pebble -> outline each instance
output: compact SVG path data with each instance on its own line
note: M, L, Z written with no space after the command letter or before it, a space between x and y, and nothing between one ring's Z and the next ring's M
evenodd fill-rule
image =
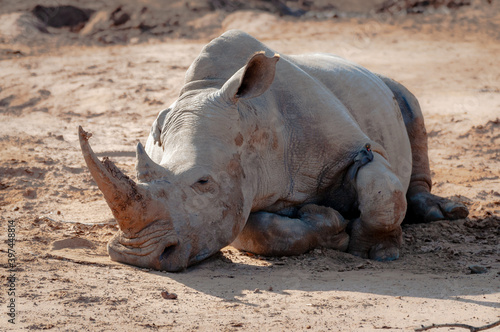
M489 272L487 271L489 270L485 267L477 265L471 265L470 267L469 265L469 270L470 270L472 274L481 274Z
M169 299L173 300L177 299L177 294L173 293L168 293L167 291L163 291L162 290L161 295L164 299Z

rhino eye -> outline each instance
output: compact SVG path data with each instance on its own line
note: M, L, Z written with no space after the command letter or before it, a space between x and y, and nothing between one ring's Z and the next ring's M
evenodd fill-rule
M205 176L201 178L200 178L196 183L191 186L196 192L200 194L209 193L214 193L216 189L216 185L215 183L210 176Z
M196 182L199 184L203 185L208 183L209 182L209 178L207 177L203 177L201 178Z

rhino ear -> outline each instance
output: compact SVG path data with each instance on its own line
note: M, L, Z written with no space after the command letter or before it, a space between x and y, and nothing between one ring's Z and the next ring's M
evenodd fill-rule
M272 58L268 57L262 52L258 52L249 60L245 66L231 77L224 85L221 89L222 93L230 100L235 103L240 99L248 99L260 96L262 94L268 89L274 80L276 68L276 64L280 57L276 53Z
M161 132L166 116L168 113L173 107L175 103L168 108L161 111L160 112L154 122L150 131L150 134L153 138L155 145L157 142L160 147L161 145Z

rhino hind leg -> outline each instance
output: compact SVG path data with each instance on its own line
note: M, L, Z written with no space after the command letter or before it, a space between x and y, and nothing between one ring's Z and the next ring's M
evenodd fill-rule
M408 134L410 140L412 152L412 171L410 183L407 193L408 209L404 223L425 223L440 220L452 220L461 219L467 217L469 211L463 204L435 195L431 194L432 183L428 155L427 134L421 109L415 96L402 85L391 79L378 75L394 94L400 108Z
M296 219L269 212L257 212L251 214L244 228L231 245L238 249L265 256L284 256L299 255L318 247L323 247L346 251L348 247L349 237L345 231L348 223L338 212L331 208L312 204L307 204L298 211Z

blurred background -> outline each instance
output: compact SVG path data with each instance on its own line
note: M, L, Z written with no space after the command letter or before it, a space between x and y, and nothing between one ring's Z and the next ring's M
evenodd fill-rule
M28 1L2 0L0 8L0 44L10 44L14 43L29 44L33 47L50 44L109 44L138 43L153 39L178 38L198 39L203 38L211 38L230 28L244 28L258 31L273 17L279 17L284 20L294 22L329 20L340 22L353 19L364 20L368 19L400 25L408 15L418 22L435 23L444 28L443 24L459 24L471 30L480 28L489 33L499 35L499 7L495 0L314 0L171 0L167 1L155 0L132 1L130 0L90 1L76 0L48 0ZM256 18L257 13L270 15Z

